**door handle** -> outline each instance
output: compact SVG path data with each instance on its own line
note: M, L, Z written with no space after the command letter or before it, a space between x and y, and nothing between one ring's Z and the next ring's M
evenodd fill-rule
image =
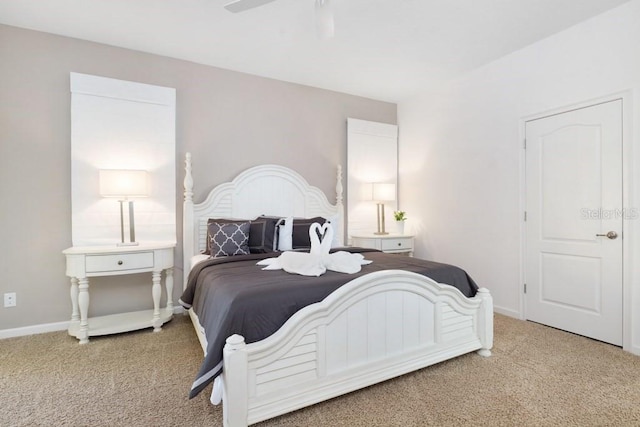
M614 238L615 240L618 236L618 234L614 231L609 231L608 233L604 234L596 234L596 236L601 237L606 237L613 240Z

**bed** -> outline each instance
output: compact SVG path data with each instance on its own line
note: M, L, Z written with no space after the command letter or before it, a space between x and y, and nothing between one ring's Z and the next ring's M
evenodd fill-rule
M223 404L223 422L225 426L245 426L289 412L473 351L484 357L490 356L493 343L493 310L492 297L486 288L478 288L470 298L446 281L464 281L465 272L456 267L355 248L348 249L374 261L354 276L331 272L317 278L307 278L293 287L299 295L313 294L317 301L297 310L266 336L250 333L216 334L203 307L213 303L195 295L194 287L205 271L214 276L232 278L239 282L257 281L250 284L266 304L272 285L265 278L286 286L293 275L283 272L262 271L255 265L257 260L274 254L261 254L200 262L207 239L207 224L210 218L253 218L263 215L306 218L319 217L330 219L335 232L334 246L343 246L344 220L342 170L337 167L335 203L331 203L321 190L312 186L296 171L277 165L256 166L241 173L231 181L216 186L202 203L194 203L191 155L187 153L185 162L183 235L185 299L191 298L187 307L205 355L203 364L190 393L196 394L215 377L211 401ZM243 302L244 313L235 317L247 324L265 315L260 305L249 306ZM235 303L218 302L224 305L209 309L220 318L223 311ZM232 282L222 294L235 293L239 286ZM438 274L443 269L453 270L456 277ZM321 277L330 282L327 289L320 285ZM339 276L343 277L340 285L330 281Z

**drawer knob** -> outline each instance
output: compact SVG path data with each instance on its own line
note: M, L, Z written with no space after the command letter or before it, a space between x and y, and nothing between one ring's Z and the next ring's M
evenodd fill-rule
M122 259L121 261L120 259L117 263L118 265L122 265L123 263Z
M398 242L398 246L401 246L401 242Z

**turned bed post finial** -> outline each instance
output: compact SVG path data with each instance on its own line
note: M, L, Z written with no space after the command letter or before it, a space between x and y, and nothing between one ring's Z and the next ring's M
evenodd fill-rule
M184 201L193 201L193 183L192 172L191 157L191 153L187 152L185 156L185 167L184 190Z
M336 206L338 210L339 214L339 226L337 232L339 237L338 240L339 245L343 246L345 237L344 233L345 229L345 213L343 203L343 193L344 189L343 187L342 166L338 164L337 168L336 185Z
M342 172L342 166L338 164L337 169L336 190L336 203L338 206L342 206L343 202L343 193Z
M193 232L194 226L193 209L193 183L191 157L191 153L187 152L185 156L184 200L183 205L183 289L186 288L188 276L190 269L191 258L194 254L194 239Z

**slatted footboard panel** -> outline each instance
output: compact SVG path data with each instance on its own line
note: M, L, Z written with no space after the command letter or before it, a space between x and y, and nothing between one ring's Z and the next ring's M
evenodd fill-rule
M457 312L454 308L447 304L442 304L441 307L441 338L442 342L448 342L467 337L471 333L475 335L476 327L474 320L474 316Z
M249 382L250 396L262 396L283 390L290 390L290 388L311 380L315 380L318 376L318 346L317 333L314 331L305 335L286 353L278 359L264 366L254 365L250 363L250 371Z
M237 424L233 422L235 418L226 405L235 403L224 400L226 425L243 425L250 424L288 412L475 350L492 347L479 330L479 325L487 326L487 298L466 298L454 288L441 285L417 274L397 271L384 271L361 277L344 286L319 303L309 306L297 313L275 334L265 340L247 345L238 337L233 340L237 345L225 347L225 399L232 399L235 394L246 400ZM236 358L246 360L246 364L237 362Z
M327 325L325 343L326 374L331 375L352 367L393 356L434 342L435 335L434 326L434 303L412 292L400 291L390 291L372 295L347 308Z

